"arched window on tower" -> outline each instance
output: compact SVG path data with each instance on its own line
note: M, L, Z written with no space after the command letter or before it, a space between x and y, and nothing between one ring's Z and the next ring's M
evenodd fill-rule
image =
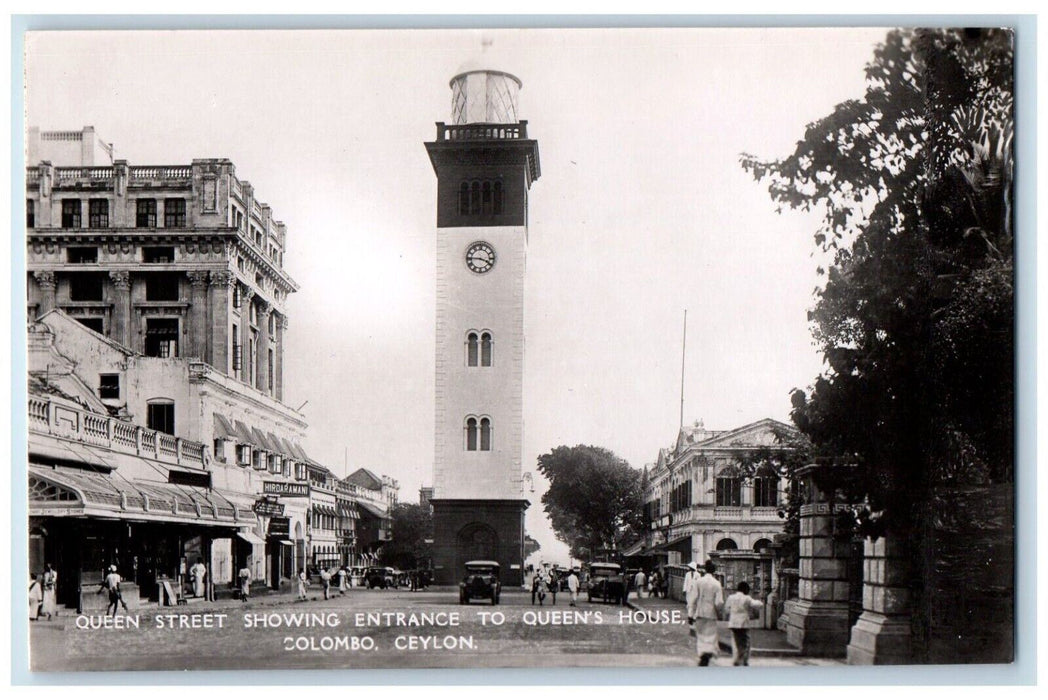
M470 200L469 213L472 215L476 215L481 213L481 185L480 181L472 181L470 189Z
M482 181L482 213L489 216L493 211L492 188L492 183L489 181Z
M499 215L504 214L503 194L502 183L496 180L493 184L494 202L493 204L494 214Z
M467 336L467 366L472 367L478 366L478 356L479 352L478 337L477 333L470 331Z
M465 215L469 213L470 189L470 184L464 180L460 185L459 196L459 215Z
M482 418L480 422L480 451L491 451L492 434L491 421L487 418Z
M484 367L488 367L492 366L492 334L489 332L485 332L481 334L480 343L480 365Z
M471 417L466 420L465 433L466 431L466 451L476 451L478 448L478 422L476 418Z

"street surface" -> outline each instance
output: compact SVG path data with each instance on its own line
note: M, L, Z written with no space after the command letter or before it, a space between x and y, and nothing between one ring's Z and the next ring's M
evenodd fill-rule
M567 594L558 594L557 605L531 606L529 592L503 590L499 606L481 603L460 606L454 589L422 591L354 589L325 602L314 587L307 602L296 602L293 596L271 595L244 603L237 601L199 602L179 607L142 607L127 618L82 617L65 610L55 620L30 622L31 668L38 671L186 670L525 667L674 667L695 665L693 641L688 635L682 605L664 604L648 611L580 601L577 608L569 608ZM834 665L840 662L797 658L753 658L752 666ZM721 655L716 665L730 665L730 655Z

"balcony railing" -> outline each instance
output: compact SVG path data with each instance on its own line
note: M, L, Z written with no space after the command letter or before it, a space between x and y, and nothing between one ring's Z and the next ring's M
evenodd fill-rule
M29 396L27 416L30 432L46 434L108 449L117 453L148 457L182 466L199 469L204 469L204 444L186 440L67 404L36 396Z
M187 165L182 166L133 166L129 168L129 177L133 180L148 180L152 181L161 180L187 180L191 178L192 174L192 167Z
M55 177L59 184L84 180L95 181L109 181L114 179L115 175L115 171L113 167L60 167L55 169Z
M437 122L437 141L470 141L493 140L518 140L527 139L527 120L522 120L516 124L487 124L481 123L448 125L442 122Z

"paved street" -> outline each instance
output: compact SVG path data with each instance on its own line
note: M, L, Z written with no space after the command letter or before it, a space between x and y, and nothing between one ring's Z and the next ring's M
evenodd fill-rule
M63 613L55 620L30 623L33 670L77 670L305 668L329 669L346 668L539 667L617 666L666 667L694 665L693 646L686 627L670 607L652 613L581 601L578 608L569 608L566 595L558 595L558 605L532 606L527 592L505 591L499 606L487 604L458 605L454 589L419 592L352 589L346 596L324 601L313 589L309 601L298 603L288 596L268 596L245 604L236 601L202 602L176 608L141 608L134 619L111 618L101 630L102 618L78 618L74 612ZM790 658L757 658L752 665L829 665L837 662ZM722 656L719 664L731 662Z

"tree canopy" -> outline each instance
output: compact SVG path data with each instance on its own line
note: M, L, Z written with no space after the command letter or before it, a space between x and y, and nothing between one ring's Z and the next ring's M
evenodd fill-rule
M396 503L391 510L392 525L391 530L391 540L382 547L382 560L385 564L406 570L423 567L431 556L431 546L426 540L432 540L433 534L432 514L428 505L405 503Z
M857 465L859 496L868 499L871 512L888 514L887 523L905 526L933 483L1010 481L1013 458L1013 242L1012 221L1013 45L1009 31L935 29L890 31L867 67L865 96L839 104L829 115L808 125L792 155L768 161L744 153L741 165L769 188L770 197L781 207L824 212L822 224L814 234L814 242L829 260L809 320L827 367L808 390L794 390L792 418L819 452Z
M641 484L642 474L612 452L600 447L578 445L574 447L560 446L538 458L538 469L551 485L541 499L558 539L569 545L572 558L589 559L606 550L617 550L641 533L643 493Z

